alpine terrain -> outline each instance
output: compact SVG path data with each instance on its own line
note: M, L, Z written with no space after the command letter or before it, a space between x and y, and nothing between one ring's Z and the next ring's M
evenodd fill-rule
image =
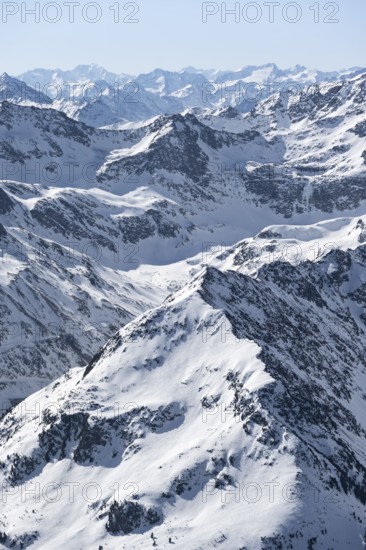
M331 73L299 66L286 70L270 64L231 71L200 70L188 67L178 72L160 70L138 75L114 74L96 65L81 65L70 71L37 69L13 77L4 73L0 79L0 442L0 548L93 550L169 548L196 550L358 550L366 546L366 69L355 67Z

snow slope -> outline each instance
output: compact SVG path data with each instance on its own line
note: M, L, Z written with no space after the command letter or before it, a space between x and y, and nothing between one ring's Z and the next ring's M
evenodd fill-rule
M157 308L140 316L117 333L85 368L77 368L22 403L2 420L0 432L3 443L0 453L3 488L2 531L6 533L5 545L33 542L32 548L96 548L169 548L172 543L178 548L269 549L278 548L362 548L365 541L365 500L366 452L364 339L366 327L361 311L365 306L365 246L360 243L352 250L330 252L323 258L294 265L278 261L264 264L253 277L217 265L206 267ZM240 258L236 264L249 265L251 260Z

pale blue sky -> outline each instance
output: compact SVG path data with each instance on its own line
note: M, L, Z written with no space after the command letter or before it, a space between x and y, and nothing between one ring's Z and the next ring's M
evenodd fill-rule
M58 2L60 21L53 23L46 22L42 15L39 23L34 23L34 17L21 11L21 2L9 2L8 11L19 9L18 13L8 16L6 23L4 10L1 18L0 47L3 55L0 70L14 75L35 67L70 69L79 64L97 63L114 72L135 74L149 71L157 67L176 70L188 65L205 68L235 69L245 65L275 62L282 68L300 64L325 70L354 66L366 66L365 44L366 0L339 0L338 23L314 23L316 2L299 0L302 10L301 20L296 23L285 22L281 11L287 2L278 0L280 6L275 8L275 19L273 23L269 22L269 8L264 5L266 0L256 2L262 8L262 16L256 24L245 21L241 12L238 24L231 15L225 23L221 22L220 1L211 3L208 9L220 11L208 18L207 23L202 23L202 3L198 0L137 0L140 10L134 17L138 19L138 23L114 23L114 14L108 7L118 3L113 0L103 0L99 3L102 8L101 19L96 23L88 23L82 19L82 8L88 2L79 0L80 7L75 6L75 22L68 23L69 8L62 2ZM332 3L318 2L321 21L333 11ZM128 0L119 2L121 19L133 11L133 6L123 9ZM57 14L55 7L49 6L45 16L52 20ZM90 6L87 15L92 19L97 12ZM254 19L255 12L253 6L248 12L248 19ZM293 8L289 8L288 17L292 20L296 14ZM225 3L229 10L236 2L231 0ZM29 9L36 2L26 0ZM249 2L239 2L241 9ZM41 8L48 2L41 0Z

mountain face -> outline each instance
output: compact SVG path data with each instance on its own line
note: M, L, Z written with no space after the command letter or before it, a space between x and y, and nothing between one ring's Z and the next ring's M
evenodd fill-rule
M140 182L148 182L153 176L160 186L167 186L177 194L185 197L185 201L192 199L210 202L210 197L230 194L222 188L222 175L220 171L221 166L234 167L240 160L243 165L250 161L261 163L281 162L285 151L281 140L275 138L269 141L263 138L260 133L249 130L239 134L232 134L222 131L218 132L199 122L195 116L188 114L160 118L147 127L145 134L141 141L128 150L117 151L110 156L98 172L99 183L115 187L120 181L134 177ZM235 177L228 178L232 187L236 182ZM188 188L184 184L188 181L193 182Z
M151 193L141 197L133 193L123 198L98 190L44 188L40 185L6 182L0 187L1 295L0 352L1 376L0 397L3 411L14 403L47 384L72 366L85 365L104 342L119 328L144 311L158 304L187 277L190 269L188 264L182 264L177 281L174 268L158 276L157 267L151 264L168 263L166 251L159 252L159 245L168 240L173 248L179 244L179 235L184 229L173 222L175 216L183 226L184 219L174 205Z
M198 117L213 129L241 133L245 130L258 131L266 140L280 139L286 148L282 164L258 164L243 168L243 177L247 191L260 196L259 200L261 204L267 204L289 217L293 216L296 212L300 213L313 210L321 210L328 212L358 208L365 199L365 180L364 127L365 113L364 104L366 85L365 73L346 82L339 82L310 87L305 91L295 94L275 94L270 98L259 103L256 108L242 118L232 115L221 117L207 113Z
M175 543L178 548L330 548L362 548L365 538L366 425L365 420L365 289L366 250L364 245L366 218L314 226L313 237L329 238L336 231L350 247L327 251L315 260L262 260L261 265L251 263L252 241L243 241L222 254L158 307L130 322L101 349L86 368L77 368L22 403L4 418L1 424L0 472L6 497L2 508L3 542L6 548L21 543L37 548L68 543L71 547L150 548L152 543L164 549ZM273 236L275 228L269 228L256 238L276 251L287 241ZM275 231L299 240L311 230L283 227Z
M83 174L83 170L90 172L89 180L92 179L92 167L101 163L108 151L116 144L122 145L121 134L108 133L88 127L69 118L64 114L54 110L19 106L5 101L0 104L0 157L2 161L2 173L1 180L12 179L26 183L58 184L71 185L78 180L83 187L83 181L88 180Z
M14 78L10 77L7 73L3 73L0 77L0 102L6 101L18 104L27 104L27 103L48 105L52 103L52 100L38 88L34 89L26 84L26 83Z

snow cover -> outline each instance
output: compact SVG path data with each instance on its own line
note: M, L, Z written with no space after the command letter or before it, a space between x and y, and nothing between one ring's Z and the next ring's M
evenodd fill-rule
M1 548L139 549L152 548L247 550L364 548L365 542L366 419L365 412L366 209L365 176L365 72L357 68L328 74L298 66L285 71L271 64L232 71L198 71L190 68L174 73L158 69L144 76L116 75L96 66L81 66L72 71L38 69L14 79L3 74L0 91L12 96L0 104L0 156L7 171L0 184L1 408L14 407L0 422ZM223 100L222 89L253 83L258 87L296 82L302 90L288 95L278 92L250 106ZM75 98L34 101L34 91L18 87L22 84L74 83ZM137 83L141 99L136 105L113 101L114 83L124 92L131 82ZM49 169L54 160L60 167L75 163L72 180L65 171L56 182ZM103 91L101 99L86 102L83 91L97 82ZM202 101L202 86L213 85L208 102ZM93 165L87 178L83 168Z
M265 409L267 391L275 395L274 406L278 407L285 378L260 359L261 347L249 338L237 337L233 329L240 320L239 311L245 311L253 323L266 323L267 312L259 302L233 304L232 293L242 295L239 287L231 288L236 278L225 261L220 275L217 259L160 306L134 320L112 338L87 368L72 369L55 383L30 397L4 419L1 427L3 444L0 454L3 476L3 525L9 538L35 534L34 548L52 547L90 548L101 544L104 548L150 548L152 531L161 548L170 548L169 537L178 548L262 548L275 543L277 534L305 549L314 536L318 537L319 547L341 549L347 546L361 548L363 505L351 494L345 495L336 483L332 493L325 477L320 476L319 461L345 438L352 445L361 462L366 458L362 433L340 429L324 432L323 424L308 424L306 407L295 426L281 418L281 410ZM151 524L142 524L131 533L114 535L105 530L108 511L114 500L136 502L158 514ZM360 368L349 375L355 380L353 402L334 394L341 408L347 407L365 430L361 390L366 379L366 371ZM314 226L313 234L343 230L344 244L352 244L348 232L354 221L343 220ZM325 374L314 367L322 391L333 391L331 381L338 368ZM334 312L325 303L317 314L313 304L306 317L314 323L318 314L335 319ZM304 392L308 382L300 361L290 367L304 379ZM333 269L325 271L329 281L341 266L335 258ZM365 282L364 272L356 270L357 288ZM293 234L309 236L309 228L296 227ZM252 282L244 278L245 293L249 299ZM290 291L287 304L295 308L296 298ZM6 457L11 457L17 465L11 471ZM328 322L318 330L330 330L333 324ZM79 424L82 418L88 418L88 428ZM292 234L290 227L284 227L282 232ZM296 409L301 402L295 393ZM331 340L326 347L334 352ZM313 407L326 405L315 401Z

